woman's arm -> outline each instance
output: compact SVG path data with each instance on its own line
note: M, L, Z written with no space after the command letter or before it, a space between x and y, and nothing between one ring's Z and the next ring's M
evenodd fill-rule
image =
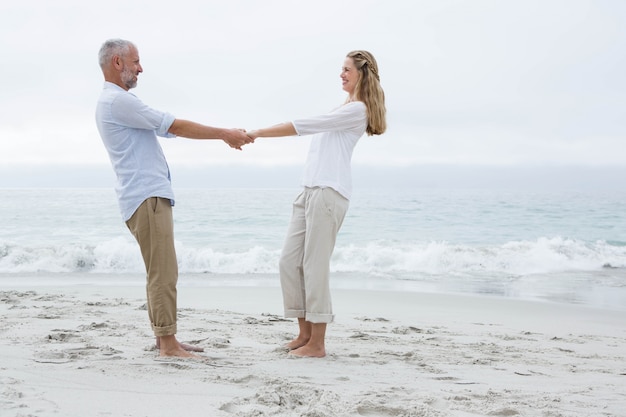
M291 122L287 122L279 124L270 127L259 129L253 130L246 133L253 140L259 137L276 137L293 136L297 135L295 128Z
M295 120L291 122L287 122L261 129L254 130L247 132L248 136L253 140L259 137L279 137L300 135L301 136L324 132L365 128L367 125L367 117L365 104L361 102L353 102L342 106L326 114L318 116Z

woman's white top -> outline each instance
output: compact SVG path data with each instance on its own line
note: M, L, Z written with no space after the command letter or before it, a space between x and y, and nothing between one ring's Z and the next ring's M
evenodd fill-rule
M351 159L354 147L365 132L367 127L367 116L365 103L358 101L345 104L329 113L319 116L291 121L299 136L315 134L311 142L303 176L302 185L306 187L328 187L332 188L349 200L352 192Z

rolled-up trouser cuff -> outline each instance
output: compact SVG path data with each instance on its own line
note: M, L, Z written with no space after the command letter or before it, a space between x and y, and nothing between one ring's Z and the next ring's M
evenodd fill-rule
M287 318L303 318L306 316L306 312L303 310L285 310L284 312L284 316Z
M334 315L332 314L325 314L307 313L305 319L307 321L313 323L332 323L334 320Z
M177 333L177 325L175 324L173 325L163 327L159 327L152 325L152 329L154 333L154 335L159 337L162 336L168 336L173 335Z

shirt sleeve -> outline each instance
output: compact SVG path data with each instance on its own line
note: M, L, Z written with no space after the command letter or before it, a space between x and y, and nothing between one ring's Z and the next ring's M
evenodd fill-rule
M115 100L112 107L112 114L118 123L127 127L139 129L153 130L158 136L172 138L176 136L168 132L175 119L174 116L168 113L159 111L148 106L131 93L119 95Z
M344 105L327 114L308 118L293 120L292 123L298 135L302 136L324 132L357 129L362 128L363 124L367 122L367 117L365 104L361 102L353 102Z

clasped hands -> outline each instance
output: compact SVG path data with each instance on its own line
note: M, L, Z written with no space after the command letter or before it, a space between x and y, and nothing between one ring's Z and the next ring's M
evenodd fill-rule
M225 131L223 139L230 147L235 149L242 150L243 146L248 144L253 143L257 136L254 131L246 132L246 129L229 129Z

